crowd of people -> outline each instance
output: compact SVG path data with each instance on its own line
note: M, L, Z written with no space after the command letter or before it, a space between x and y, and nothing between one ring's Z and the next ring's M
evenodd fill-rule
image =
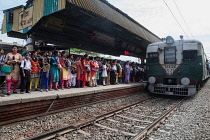
M122 62L119 60L114 60L106 59L98 57L89 57L86 53L83 57L76 55L69 54L65 51L59 52L58 51L48 52L44 51L42 52L39 50L31 52L24 51L22 54L18 53L18 46L14 45L11 52L5 55L3 49L1 49L0 54L0 68L4 66L11 67L11 72L7 73L0 71L0 87L6 82L7 91L8 92L4 94L11 95L11 86L13 83L13 94L17 94L17 86L20 85L20 94L29 93L33 90L42 92L45 91L47 92L53 90L51 89L57 90L62 89L60 90L68 89L74 87L80 88L93 87L100 85L106 86L107 85L113 85L121 83L139 82L144 79L144 68L140 64L127 62Z

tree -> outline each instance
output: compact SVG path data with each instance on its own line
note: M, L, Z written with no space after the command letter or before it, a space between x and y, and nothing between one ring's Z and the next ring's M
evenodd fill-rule
M78 54L83 53L88 54L92 56L99 56L100 58L101 54L98 53L85 50L73 48L71 48L70 50L70 54L71 52L74 53L80 53Z
M98 53L85 50L73 48L71 48L70 51L70 53L79 53L77 54L83 53L88 54L95 57L95 56L102 57L103 55L104 57L105 58L112 59L112 56L109 55L109 56L104 56L105 55L103 54ZM69 50L66 51L69 52Z

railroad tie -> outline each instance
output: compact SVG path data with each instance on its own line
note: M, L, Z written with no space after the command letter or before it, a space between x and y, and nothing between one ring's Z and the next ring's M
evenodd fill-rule
M115 115L118 117L124 118L130 120L141 122L150 123L152 123L152 121L141 120L134 118L128 117L121 115Z
M119 131L118 129L111 128L97 123L95 123L93 124L99 127L107 129L112 131L119 132L125 135L134 137L136 134L131 133L123 131Z

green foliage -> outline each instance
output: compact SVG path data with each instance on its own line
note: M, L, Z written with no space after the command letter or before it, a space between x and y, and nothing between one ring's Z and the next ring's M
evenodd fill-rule
M70 51L70 53L79 53L77 54L83 53L88 54L95 57L96 56L101 57L104 55L99 53L98 53L85 50L73 48L71 48ZM113 57L109 56L104 58L108 58L110 59ZM69 50L66 51L69 52Z
M109 57L105 57L105 58L112 59L112 56L107 56Z

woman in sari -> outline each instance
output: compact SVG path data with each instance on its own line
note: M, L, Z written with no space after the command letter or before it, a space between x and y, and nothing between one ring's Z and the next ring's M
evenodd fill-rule
M54 56L51 57L50 64L50 90L52 89L53 83L54 85L55 90L58 90L59 74L58 67L60 64L58 60L58 51L54 51Z
M60 56L59 62L61 66L60 71L60 75L61 85L61 89L64 90L64 85L65 83L65 88L69 88L68 85L68 81L69 77L68 68L66 65L67 63L66 56L66 52L64 51L61 52L61 58Z
M82 64L83 72L81 76L82 86L83 88L86 87L86 83L88 74L89 71L90 73L90 69L89 62L88 63L89 56L86 54L85 54L83 59L82 60Z
M107 71L107 83L106 81L107 85L110 85L110 75L111 67L110 60L107 60L107 65L106 63Z
M81 59L80 55L79 57L78 55L76 58L75 66L76 64L77 76L76 74L77 86L78 88L81 87L81 75L82 75L84 70L82 66Z
M12 48L12 52L7 54L6 56L5 63L9 65L10 67L11 65L11 72L10 74L6 74L7 88L7 95L10 95L10 92L12 81L14 85L13 88L13 93L17 93L16 89L17 89L18 82L20 77L20 66L19 66L22 60L22 58L21 54L17 53L18 49L19 48L15 45L13 45Z
M88 86L96 86L96 82L95 79L96 81L95 74L96 76L96 71L98 71L98 67L99 69L98 64L99 63L94 62L94 58L92 57L88 58L90 59L90 67L91 71L90 80L90 85Z
M129 62L126 62L124 74L125 74L125 78L124 83L129 83L130 81L130 67Z

